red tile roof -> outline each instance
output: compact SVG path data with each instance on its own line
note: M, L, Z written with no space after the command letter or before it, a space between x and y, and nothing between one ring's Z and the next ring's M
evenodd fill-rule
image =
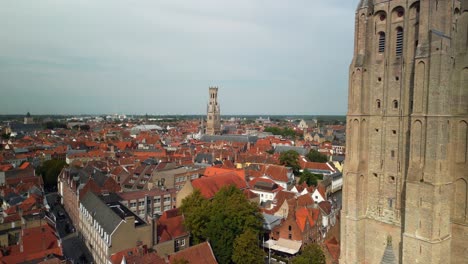
M172 210L165 211L162 216L158 219L157 230L159 239L158 243L164 242L180 237L189 235L185 228L183 222L184 224L184 219L183 215L179 214L178 209L170 209Z
M24 262L46 257L51 254L58 256L62 256L62 250L54 229L48 224L44 222L41 226L24 229L21 234L21 243L19 244L8 247L9 251L9 255L1 258L2 263L17 263Z
M295 213L296 221L302 233L304 230L308 222L309 226L313 226L314 224L314 222L311 215L309 211L306 207L303 207L295 211Z
M287 167L279 165L275 165L267 164L269 165L264 165L261 171L264 174L271 177L273 180L278 181L286 182L289 180L288 179L287 175L289 170Z
M236 173L242 180L245 179L245 170L243 169L235 169L223 168L213 167L209 167L207 168L206 168L204 173L203 174L203 175L208 176L214 176L225 173L232 172Z
M340 244L335 237L332 237L332 238L324 242L330 254L335 261L338 261L340 254Z
M153 264L151 263L158 264L167 264L164 260L154 252L148 253L146 246L138 247L126 249L121 251L114 254L110 257L112 264L121 264L124 257L126 263Z
M23 162L25 163L21 164L19 168L21 169L25 169L31 164L28 162Z
M192 186L195 188L200 190L202 195L206 198L209 199L213 198L216 193L224 186L233 185L240 189L245 189L247 186L246 181L240 178L237 173L233 172L227 172L229 173L220 174L215 176L209 177L204 177L196 179L192 181Z
M169 256L169 261L171 264L176 262L176 260L187 260L191 264L217 264L217 262L214 255L209 242L205 242L200 244L187 248L181 251L175 253Z
M327 213L327 215L331 213L331 203L328 201L323 201L318 204L318 205L322 210L326 215Z

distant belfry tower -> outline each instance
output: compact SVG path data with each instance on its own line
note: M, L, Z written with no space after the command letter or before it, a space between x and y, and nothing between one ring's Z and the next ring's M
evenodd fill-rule
M206 134L211 135L221 134L220 133L221 129L220 120L220 107L218 103L217 97L218 91L218 87L209 87L209 95L210 97L209 102L207 106L207 117Z
M356 13L355 28L354 56L350 68L349 95L347 123L347 152L344 175L343 204L341 223L341 264L373 263L468 263L468 220L467 199L468 165L467 161L468 113L468 0L361 0Z

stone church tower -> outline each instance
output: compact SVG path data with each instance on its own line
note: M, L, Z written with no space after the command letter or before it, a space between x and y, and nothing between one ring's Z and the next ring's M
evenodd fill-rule
M220 107L218 103L217 97L218 91L218 87L209 87L209 95L210 97L209 102L207 106L207 119L206 134L211 135L221 134L220 133L220 127L221 129L220 120Z
M468 165L467 161L468 117L468 0L361 0L356 12L354 54L350 68L347 137L347 152L344 176L343 203L341 222L341 264L370 263L468 263L468 223L467 200Z

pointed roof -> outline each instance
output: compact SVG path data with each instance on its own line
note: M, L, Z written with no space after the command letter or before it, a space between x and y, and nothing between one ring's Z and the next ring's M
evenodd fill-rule
M397 263L394 252L393 253L392 241L392 237L390 236L388 236L387 241L387 245L384 252L382 259L380 263L383 264L395 264Z
M359 11L359 9L368 7L370 7L368 6L372 4L372 0L360 0L360 1L357 8Z

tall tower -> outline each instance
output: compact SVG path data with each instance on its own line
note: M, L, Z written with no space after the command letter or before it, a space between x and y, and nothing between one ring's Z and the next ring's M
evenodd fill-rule
M207 119L206 134L211 135L220 134L220 127L221 129L220 120L220 107L218 103L217 97L218 91L218 87L209 87L209 96L210 96L208 105L207 106Z
M347 137L347 152L344 176L342 221L341 226L341 263L468 263L468 210L467 205L468 166L467 162L468 114L468 0L361 0L356 11L354 55L350 68Z

